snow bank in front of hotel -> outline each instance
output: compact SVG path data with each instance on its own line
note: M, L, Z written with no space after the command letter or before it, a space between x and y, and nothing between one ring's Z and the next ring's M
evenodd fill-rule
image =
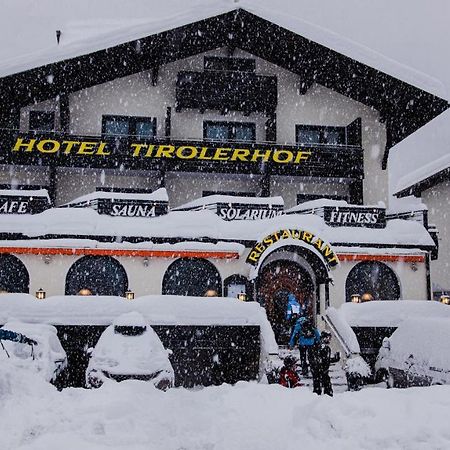
M450 307L435 301L413 300L400 300L398 301L375 301L358 304L354 303L346 303L341 306L338 311L342 314L348 324L352 327L397 327L399 324L408 319L424 319L443 318L450 319Z
M402 390L368 389L358 392L347 392L333 397L318 397L306 388L287 389L280 386L241 382L233 386L225 385L192 391L180 388L162 392L154 388L151 383L128 381L120 383L107 383L99 390L69 389L59 392L26 374L12 374L0 366L0 386L7 383L7 389L1 395L0 447L7 449L36 450L85 449L182 450L294 450L300 447L319 450L332 448L336 450L361 449L442 449L450 447L450 433L448 429L448 412L450 408L450 386L440 386Z

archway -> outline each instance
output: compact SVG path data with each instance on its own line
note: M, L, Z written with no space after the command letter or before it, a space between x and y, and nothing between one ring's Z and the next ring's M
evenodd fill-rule
M124 296L128 288L128 278L125 270L121 264L112 257L102 256L85 256L76 261L69 270L66 277L66 286L65 291L66 295L87 295L82 293L90 291L91 295L101 295Z
M203 296L208 292L217 294L217 296L222 296L222 283L220 275L215 266L210 262L204 259L186 258L180 258L171 264L164 275L162 289L163 295L201 296Z
M346 281L346 302L351 301L351 295L357 294L363 297L366 293L366 297L376 300L398 300L400 297L400 286L396 275L393 270L383 263L376 261L365 261L357 264L350 272Z
M306 310L308 315L314 315L316 293L315 292L316 286L314 276L309 269L297 262L281 259L268 262L261 271L257 281L258 293L258 301L265 306L268 318L274 331L276 339L279 344L286 344L289 339L292 324L286 318L286 311L289 294L294 294L298 301Z
M29 293L29 273L22 261L13 255L7 254L2 254L0 257L0 291L6 293Z

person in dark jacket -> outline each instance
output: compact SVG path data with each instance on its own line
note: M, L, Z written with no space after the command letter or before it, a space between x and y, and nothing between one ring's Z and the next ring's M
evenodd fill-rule
M330 347L331 335L328 331L322 331L320 338L320 343L315 346L314 356L311 361L311 369L313 377L313 392L319 395L323 393L330 396L333 396L333 390L329 374L330 364L340 361L340 357L339 352L332 356Z
M284 365L281 370L279 376L279 384L286 387L290 388L294 388L302 386L300 379L295 369L296 361L295 357L288 355L284 360Z
M289 344L291 350L298 343L300 354L300 358L303 376L308 376L308 361L311 366L314 355L314 346L320 342L320 333L314 325L311 317L300 317L297 321L292 332Z
M24 335L13 331L7 330L0 328L0 340L8 340L16 342L21 343L32 345L37 345L37 343L35 340L31 339Z

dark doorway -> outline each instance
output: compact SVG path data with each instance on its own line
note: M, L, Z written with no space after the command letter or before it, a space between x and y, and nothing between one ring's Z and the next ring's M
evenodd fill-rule
M215 266L210 262L204 259L186 258L182 258L173 262L168 268L163 278L162 293L164 295L204 296L208 293L212 296L222 296L222 283L220 275Z
M291 261L283 260L278 260L270 263L264 268L258 278L258 300L265 306L268 318L274 331L276 340L280 344L288 344L292 322L286 320L286 311L288 300L288 295L292 293L303 308L305 308L308 315L313 315L314 309L314 283L311 276L306 269L299 264Z
M29 274L24 264L15 256L8 254L2 254L0 257L0 291L6 293L29 293Z
M125 270L121 264L113 258L104 256L85 256L74 263L69 270L66 279L66 284L65 295L101 295L124 296L128 288L128 278Z

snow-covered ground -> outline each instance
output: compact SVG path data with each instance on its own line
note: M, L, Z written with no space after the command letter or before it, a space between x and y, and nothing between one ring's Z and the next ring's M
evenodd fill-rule
M106 449L149 450L286 450L303 448L314 449L450 449L450 429L448 425L448 413L450 409L450 386L440 386L402 390L368 389L358 392L347 392L330 397L318 397L305 388L290 390L280 386L241 382L233 386L225 385L197 390L173 389L166 392L157 391L150 383L131 381L119 383L108 382L99 390L69 389L59 392L39 378L27 372L13 371L6 364L0 368L0 447L4 449L25 450L102 450Z

